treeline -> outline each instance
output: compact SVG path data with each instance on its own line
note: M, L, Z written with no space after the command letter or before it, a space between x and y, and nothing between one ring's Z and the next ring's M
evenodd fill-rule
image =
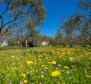
M4 4L7 4L8 10L7 9L5 13L8 12L8 17L10 21L6 23L4 21L3 15L4 14L0 15L1 20L0 35L0 45L4 40L8 41L9 46L24 46L29 47L27 46L34 47L43 45L60 46L67 47L82 46L86 47L87 46L91 46L91 1L89 0L79 0L77 4L77 8L81 11L80 12L74 13L71 17L67 19L62 21L61 24L61 25L57 31L55 37L50 37L41 35L39 31L36 28L36 26L42 25L45 17L45 12L43 6L41 2L41 0L35 1L37 0L33 1L29 1L25 3L26 2L22 2L21 7L24 6L25 6L26 9L27 4L30 8L34 8L34 10L26 10L24 9L23 11L19 12L21 9L19 6L20 6L17 1L17 3L19 8L19 10L15 15L15 11L17 10L15 6L12 5L13 9L13 12L11 9L11 3L9 3L9 6L5 1ZM28 11L30 14L30 15L28 13L28 16L26 15L27 13ZM26 14L23 13L26 11ZM31 13L31 11L32 12L32 16ZM19 20L16 19L19 18ZM16 18L15 16L16 14ZM13 22L14 20L14 24ZM9 24L10 22L10 26ZM30 16L31 14L31 17Z
M14 38L12 38L16 40L10 40L10 44L14 43L20 45L20 40L22 45L26 45L28 44L30 46L39 46L42 41L48 41L50 45L55 46L71 47L76 46L76 47L79 46L91 46L91 1L89 0L79 0L79 2L77 4L78 9L80 9L80 13L78 12L76 13L66 20L63 20L61 23L61 25L57 31L56 35L54 36L56 37L51 38L53 37L43 36L34 28L29 28L32 27L28 25L28 29L31 29L27 31L26 30L26 34L24 34L24 31L22 34L16 33L18 34L14 35ZM24 35L22 35L23 33Z
M63 20L60 27L57 32L56 36L55 37L55 41L57 45L61 45L60 44L62 45L71 47L76 46L85 46L83 47L87 46L91 46L91 1L89 0L79 0L79 3L78 1L77 6L80 11L81 12L78 12L76 13L66 20Z

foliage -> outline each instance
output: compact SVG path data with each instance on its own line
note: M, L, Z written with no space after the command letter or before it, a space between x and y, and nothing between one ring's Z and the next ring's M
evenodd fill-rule
M55 39L56 46L57 44L59 46L62 42L62 34L60 29L59 28L56 34L54 39Z
M42 23L43 23L43 21L45 17L45 13L44 8L42 4L41 0L0 0L0 4L2 4L5 9L1 10L0 15L0 25L1 23L0 28L0 41L5 37L6 33L10 31L11 33L11 30L13 34L14 33L13 30L16 30L20 28L20 27L22 28L26 28L26 26L30 21L31 27L39 26L38 25ZM5 19L6 18L8 19Z

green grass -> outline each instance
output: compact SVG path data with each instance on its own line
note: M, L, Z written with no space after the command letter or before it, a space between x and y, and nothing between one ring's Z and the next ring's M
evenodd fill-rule
M12 82L12 84L20 84L20 81L24 82L24 84L40 84L38 83L45 84L91 84L91 49L89 48L65 48L47 47L40 47L42 48L38 48L22 49L15 49L1 50L0 53L0 84L9 84L11 80ZM55 72L54 71L60 72L57 75ZM54 72L54 75L52 75L52 72Z

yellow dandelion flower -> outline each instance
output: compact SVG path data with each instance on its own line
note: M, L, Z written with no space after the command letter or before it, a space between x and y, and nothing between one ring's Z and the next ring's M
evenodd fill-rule
M31 61L27 61L25 62L29 65L34 63L34 62L30 60Z
M53 71L51 74L52 77L57 77L61 75L60 71L56 70L57 71Z
M64 51L63 53L62 51L61 56L65 55Z
M29 82L26 80L24 80L24 84L27 84Z
M56 65L56 61L51 61L53 62L49 62L52 64Z

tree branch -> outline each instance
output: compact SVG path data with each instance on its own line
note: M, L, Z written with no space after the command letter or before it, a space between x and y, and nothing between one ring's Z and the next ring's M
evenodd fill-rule
M0 17L1 21L1 25L3 25L3 19L1 15Z
M0 30L1 30L7 25L17 20L17 16L19 15L16 15L14 19L10 21L7 22L1 26Z

